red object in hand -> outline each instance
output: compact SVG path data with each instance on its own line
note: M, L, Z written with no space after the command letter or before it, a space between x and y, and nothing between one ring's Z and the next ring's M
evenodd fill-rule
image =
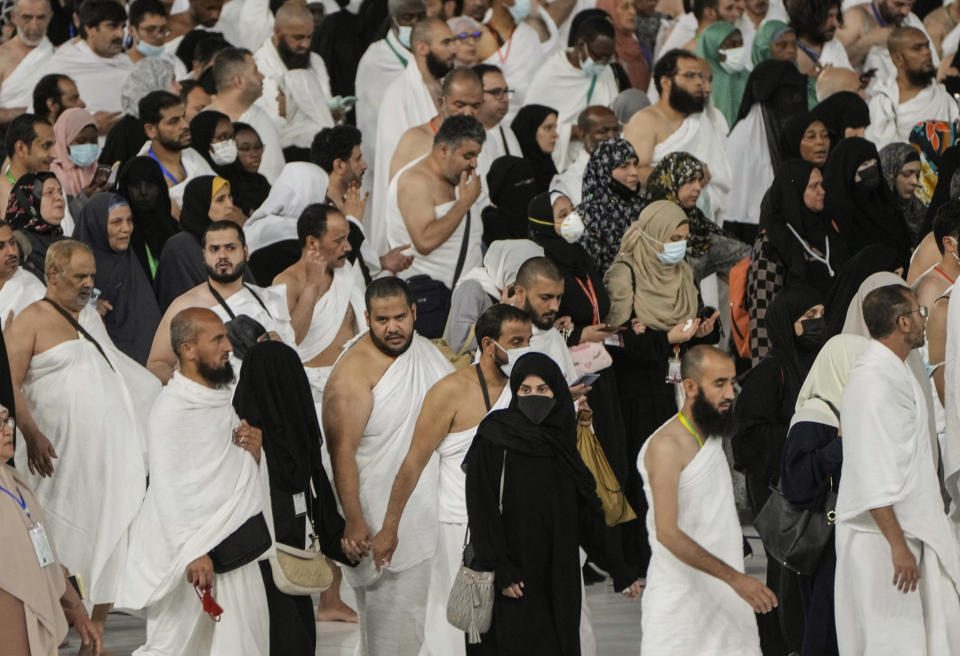
M200 587L195 585L195 590L202 603L202 608L211 618L214 622L219 622L224 609L218 605L216 601L212 596L210 586L203 588L202 593Z

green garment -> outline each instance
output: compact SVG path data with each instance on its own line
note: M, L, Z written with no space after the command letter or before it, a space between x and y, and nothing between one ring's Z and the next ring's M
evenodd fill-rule
M696 54L703 58L712 66L713 74L711 100L714 105L725 117L728 125L734 125L737 117L749 74L747 70L731 74L724 70L719 59L719 48L723 41L733 32L737 30L735 26L724 21L719 21L708 26L702 33L695 50Z
M793 28L781 21L777 20L770 20L762 25L757 31L752 45L751 56L753 67L771 58L770 46L775 42L786 32L794 32Z

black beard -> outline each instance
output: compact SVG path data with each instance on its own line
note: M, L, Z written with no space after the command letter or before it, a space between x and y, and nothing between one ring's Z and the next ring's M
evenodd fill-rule
M675 82L671 87L670 93L668 99L670 106L676 111L686 115L702 112L705 105L705 101L697 98L692 94L681 88Z
M428 52L426 60L428 71L435 79L440 80L452 69L452 66L432 53L433 52Z
M887 9L885 3L880 3L878 7L878 12L885 23L892 26L897 27L902 26L903 20L898 16L891 15Z
M936 70L931 68L918 71L907 70L906 73L907 78L910 83L915 86L925 88L933 81L936 75Z
M368 332L372 342L376 348L386 355L393 358L399 357L401 355L411 346L413 339L413 332L408 338L402 347L398 349L393 349L384 342L379 340L372 330Z
M546 319L541 319L528 300L525 300L524 310L530 317L533 324L538 328L542 330L548 330L553 327L554 318Z
M228 284L234 282L242 277L245 271L245 262L241 262L234 270L228 273L221 274L217 272L215 268L211 268L209 265L205 265L208 277L212 280L221 284Z
M692 405L692 415L695 422L701 431L704 439L713 436L724 438L732 437L736 433L737 427L736 418L733 411L733 405L726 411L721 411L714 407L700 392L695 398Z
M164 137L158 133L157 140L161 146L170 151L181 151L189 146L181 144L179 140L168 140Z
M234 374L231 363L227 361L220 367L215 367L202 361L197 361L197 372L208 383L215 386L226 385L232 383L234 379Z
M310 67L310 50L302 54L298 54L288 47L286 43L281 39L277 47L278 54L285 65L287 69L306 69Z

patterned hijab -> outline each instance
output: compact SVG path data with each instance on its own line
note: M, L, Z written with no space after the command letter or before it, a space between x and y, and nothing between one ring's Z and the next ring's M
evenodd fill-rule
M688 242L688 255L700 255L709 248L709 237L711 233L718 234L722 231L714 222L709 220L697 206L688 209L681 206L678 195L680 187L689 182L702 179L704 175L703 167L700 161L691 154L683 152L674 152L667 155L654 169L647 181L646 198L648 203L660 200L668 200L681 207L689 219L690 235Z
M901 142L896 142L887 145L879 151L880 160L886 184L896 197L911 236L912 244L917 245L929 229L926 222L927 214L927 206L915 194L908 199L901 198L896 190L896 180L900 172L906 164L913 162L920 162L920 153L917 148L909 144Z
M58 236L63 234L63 230L60 224L49 223L41 216L40 211L41 200L45 181L51 179L56 179L55 174L48 172L26 173L18 179L11 190L6 211L6 222L15 230L22 230L26 232L41 235Z
M621 241L627 229L637 218L644 205L643 196L639 187L635 192L611 177L613 170L638 157L630 142L620 138L602 141L593 152L586 167L583 180L583 201L580 208L586 230L580 242L590 257L594 259L598 269L602 272L606 271L612 263L620 247Z

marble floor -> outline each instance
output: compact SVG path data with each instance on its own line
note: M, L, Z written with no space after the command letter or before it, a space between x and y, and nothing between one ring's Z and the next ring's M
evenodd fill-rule
M640 601L631 603L615 592L609 582L587 587L588 604L591 610L600 656L636 656L640 638ZM115 656L126 656L144 642L145 626L143 619L120 613L112 613L108 619L104 647ZM335 623L322 623L317 625L318 635L316 656L351 656L359 636L355 625ZM743 528L756 554L747 560L747 573L762 579L766 564L762 548L751 526ZM78 652L80 638L72 631L68 638L68 644L60 649L61 656L72 656ZM352 595L346 587L343 596L349 604L352 600Z

